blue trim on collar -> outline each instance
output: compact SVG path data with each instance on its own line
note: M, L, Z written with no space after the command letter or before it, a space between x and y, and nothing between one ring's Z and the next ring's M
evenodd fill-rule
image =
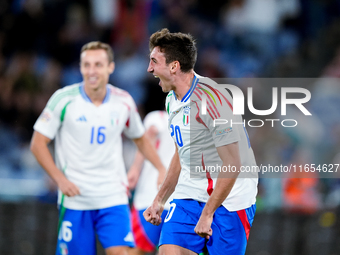
M195 74L192 82L192 84L189 90L182 99L181 102L186 102L190 97L196 87L197 84L199 79L198 79L196 75Z
M172 91L173 94L175 98L176 101L177 99L177 98L174 91Z
M83 81L80 85L79 89L80 91L81 96L82 96L85 101L93 103L92 102L90 98L89 98L85 92L84 85Z
M106 95L102 103L107 103L109 101L110 97L110 90L108 85L106 85Z
M84 100L88 102L92 103L91 99L88 96L85 91L84 87L84 83L82 82L79 87L80 93ZM109 101L110 95L110 90L108 85L106 85L106 93L105 98L104 98L102 103L105 103Z

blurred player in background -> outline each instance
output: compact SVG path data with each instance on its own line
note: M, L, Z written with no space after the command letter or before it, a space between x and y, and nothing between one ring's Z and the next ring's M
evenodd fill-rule
M152 203L158 191L157 182L158 172L149 161L145 161L143 156L138 150L135 159L135 160L128 173L128 180L130 189L135 189L132 213L132 223L135 240L137 247L129 252L132 255L142 255L148 252L153 252L158 245L162 224L156 226L149 223L143 218L143 213ZM144 125L147 130L146 134L155 146L162 162L164 166L168 166L175 151L175 146L171 137L168 131L168 114L164 111L152 111L144 118ZM164 210L161 217L164 219L170 206L168 202L164 206Z
M134 242L131 226L127 192L128 186L126 172L122 154L122 133L133 140L145 157L153 163L160 172L158 182L160 184L165 175L165 170L153 146L146 137L144 128L132 97L125 91L108 84L110 74L114 71L113 52L109 45L101 42L91 42L83 46L80 57L80 70L83 77L83 82L60 89L54 93L34 126L34 132L31 143L31 149L37 160L56 183L59 189L58 201L60 212L58 241L56 254L96 254L96 234L108 255L121 255L128 254L128 247L134 247ZM48 148L48 144L55 138L55 164Z
M150 38L150 59L148 71L161 80L159 84L164 92L169 92L166 101L166 105L169 116L169 127L177 149L173 157L165 180L152 204L144 213L146 220L156 225L162 222L161 216L164 204L173 192L173 200L163 224L159 243L160 247L159 255L183 255L200 253L207 249L210 255L221 255L230 254L237 255L245 253L249 232L254 218L258 179L256 173L240 173L241 166L257 166L246 130L242 124L230 126L230 120L234 122L243 123L240 115L233 115L232 108L232 99L226 90L217 90L214 81L197 75L193 70L197 55L197 50L192 36L181 33L170 33L168 29L164 29L153 34ZM206 170L205 166L217 166L226 169L231 165L236 171L218 172L213 174L208 171L197 172L193 171L192 167ZM207 97L207 114L201 113L203 95ZM221 125L214 125L214 120L218 118L229 120L229 122Z

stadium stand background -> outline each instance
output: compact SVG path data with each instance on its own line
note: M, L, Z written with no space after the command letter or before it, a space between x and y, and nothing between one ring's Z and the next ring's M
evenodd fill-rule
M289 132L279 126L248 129L258 164L265 163L277 164L340 163L340 85L336 78L340 78L340 0L230 0L220 1L184 0L0 0L0 254L54 254L57 234L56 186L38 165L29 150L29 141L32 134L32 127L51 94L59 88L82 80L79 71L79 53L82 45L91 40L101 40L111 44L115 52L116 69L110 80L113 84L129 91L137 103L142 116L152 110L163 108L164 96L153 77L146 72L148 61L148 39L150 34L164 27L169 28L171 32L189 32L197 39L199 55L195 69L200 75L218 78L228 77L237 80L257 78L306 78L302 86L312 91L312 99L308 107L313 114L312 122L299 122L299 128ZM258 210L251 233L247 253L252 255L291 254L338 254L340 249L340 182L337 175L330 179L317 176L262 178L259 183ZM272 84L254 86L254 105L266 110L270 104L270 96ZM130 163L135 147L126 140L124 149L126 161ZM239 86L245 91L248 83L239 82ZM244 118L253 118L247 111Z

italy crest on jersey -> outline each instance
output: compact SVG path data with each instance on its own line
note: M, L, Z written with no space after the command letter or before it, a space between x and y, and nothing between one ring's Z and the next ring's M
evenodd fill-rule
M187 106L183 108L183 122L184 126L187 126L189 122L190 108L191 107Z
M111 120L111 124L112 126L114 125L118 125L119 121L119 113L115 111L114 111L110 113Z

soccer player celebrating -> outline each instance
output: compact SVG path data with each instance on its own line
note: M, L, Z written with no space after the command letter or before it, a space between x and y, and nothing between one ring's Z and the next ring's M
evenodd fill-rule
M196 254L208 250L210 255L224 254L244 254L246 249L247 241L255 212L255 200L257 192L257 173L246 173L241 171L244 166L256 166L254 155L250 145L247 133L243 125L241 116L235 116L232 112L232 99L225 89L216 89L217 85L212 80L197 75L193 70L197 55L197 50L192 36L181 33L170 33L167 28L153 34L150 38L150 59L148 71L161 80L159 84L164 92L169 92L166 101L167 112L169 116L168 125L177 149L170 164L166 179L150 207L143 213L146 220L156 225L161 223L161 215L165 201L173 192L173 200L163 225L159 243L160 249L160 255L179 255ZM217 174L207 171L211 166L224 170ZM230 120L216 126L215 119ZM201 109L205 106L202 98L206 98L206 113ZM239 124L231 126L231 122Z
M152 252L158 244L162 225L155 226L146 222L143 216L143 212L150 206L158 191L157 183L158 173L157 171L149 161L144 161L143 155L139 152L137 152L134 163L132 165L128 173L129 189L135 189L132 214L132 223L136 246L135 250L130 250L130 255L142 255L148 252ZM168 117L166 111L153 111L146 115L144 121L144 125L147 130L146 133L151 142L155 145L158 154L164 166L168 166L175 151L175 147L172 139L168 131L167 122ZM164 205L164 210L162 214L163 221L170 206L168 202Z
M113 52L109 45L101 42L91 42L82 46L80 58L80 70L83 77L83 82L68 86L55 92L48 102L45 108L34 126L34 132L31 143L31 150L40 164L57 184L59 189L58 201L60 210L58 243L56 254L96 254L96 233L107 255L128 254L128 247L134 246L134 241L131 229L127 190L127 178L122 153L122 133L133 140L146 158L152 162L159 171L158 183L161 183L165 175L165 169L157 155L156 151L144 134L144 128L132 97L125 91L108 84L110 74L114 71ZM55 138L55 164L48 148L48 144Z

